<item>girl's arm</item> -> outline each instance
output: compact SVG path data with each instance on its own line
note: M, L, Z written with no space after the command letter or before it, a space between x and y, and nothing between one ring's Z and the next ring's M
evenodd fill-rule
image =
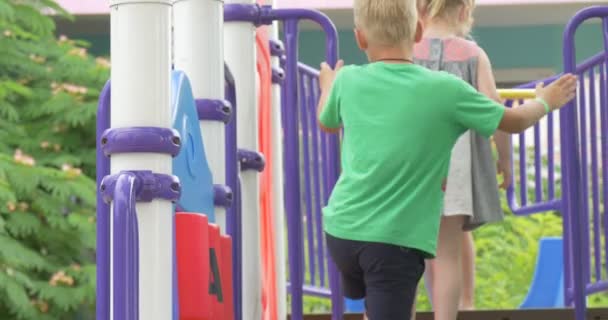
M497 146L498 156L497 169L499 174L503 175L503 183L501 184L501 188L506 188L510 186L512 177L511 170L511 139L510 134L499 130L494 135L494 140ZM490 61L486 53L482 49L481 51L478 68L478 90L485 95L495 101L502 103L497 90L493 73Z

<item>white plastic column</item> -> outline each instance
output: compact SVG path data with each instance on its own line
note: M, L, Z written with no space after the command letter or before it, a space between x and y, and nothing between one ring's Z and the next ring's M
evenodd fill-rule
M251 23L243 22L231 22L224 25L224 37L225 59L235 79L237 100L237 120L238 126L237 143L239 148L258 151L258 95L256 89L257 74L256 61L255 28ZM242 208L242 256L243 260L242 267L242 312L244 319L261 319L261 291L262 282L261 278L260 245L260 206L259 173L252 171L241 172ZM255 4L254 0L226 0L226 4L236 3Z
M185 72L191 83L195 99L224 99L224 66L223 43L223 0L175 0L173 9L174 19L174 59L175 69ZM225 169L225 124L217 121L201 121L200 125L203 136L207 160L213 177L213 184L226 184ZM222 231L226 233L226 221L225 208L215 207L215 218Z
M283 176L284 172L283 165L283 143L281 107L281 90L280 85L273 84L272 89L272 106L271 110L272 116L272 134L273 166L272 170L273 182L274 236L275 246L275 263L278 307L277 314L278 319L287 319L287 284L285 248L285 233L284 187ZM279 22L274 22L269 29L269 37L273 40L279 40ZM280 67L280 58L274 56L271 62L274 69ZM276 8L277 0L268 0L267 4L271 4Z
M171 128L170 95L170 56L171 0L111 0L111 50L112 62L111 127L116 128L140 126L163 127ZM172 204L168 201L156 200L150 203L137 204L137 211L139 238L139 314L141 320L166 320L172 318L172 241L173 237L172 222L173 213ZM116 154L111 157L111 173L115 174L123 170L150 170L156 173L172 174L172 159L169 154Z

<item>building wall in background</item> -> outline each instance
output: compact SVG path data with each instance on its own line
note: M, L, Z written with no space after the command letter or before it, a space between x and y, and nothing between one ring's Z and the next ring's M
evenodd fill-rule
M496 27L482 27L474 30L473 35L480 45L486 50L492 61L494 69L533 68L547 68L559 73L562 65L562 36L564 25L549 25L547 26ZM300 60L313 66L318 66L323 59L324 45L324 38L320 32L312 30L301 31ZM577 34L578 57L584 59L600 51L603 43L599 24L592 24L581 27ZM357 49L352 30L340 30L340 56L349 64L361 64L366 62L364 54ZM99 34L95 35L79 34L75 32L66 32L70 37L82 39L92 42L91 52L98 55L109 55L110 49L110 41L109 34Z

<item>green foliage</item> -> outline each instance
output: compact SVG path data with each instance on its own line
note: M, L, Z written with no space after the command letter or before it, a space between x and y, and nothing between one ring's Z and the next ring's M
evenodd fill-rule
M66 13L52 0L0 0L0 319L72 319L82 310L92 308L94 304L95 270L94 259L95 237L95 184L93 179L95 166L95 122L96 102L100 89L109 75L109 64L106 60L90 58L82 44L63 37L57 39L54 34L54 22L48 12L68 17Z

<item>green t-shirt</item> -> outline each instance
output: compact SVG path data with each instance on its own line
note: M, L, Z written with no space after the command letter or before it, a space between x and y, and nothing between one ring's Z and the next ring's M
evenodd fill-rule
M414 64L388 64L379 62L361 66L345 66L337 75L327 102L320 115L320 123L328 128L344 127L344 134L341 155L342 172L330 198L328 206L323 210L325 231L335 237L351 240L386 243L418 249L434 257L435 253L445 185L452 149L457 140L468 128L488 137L496 131L504 113L504 107L476 91L471 85L448 73L432 71Z

